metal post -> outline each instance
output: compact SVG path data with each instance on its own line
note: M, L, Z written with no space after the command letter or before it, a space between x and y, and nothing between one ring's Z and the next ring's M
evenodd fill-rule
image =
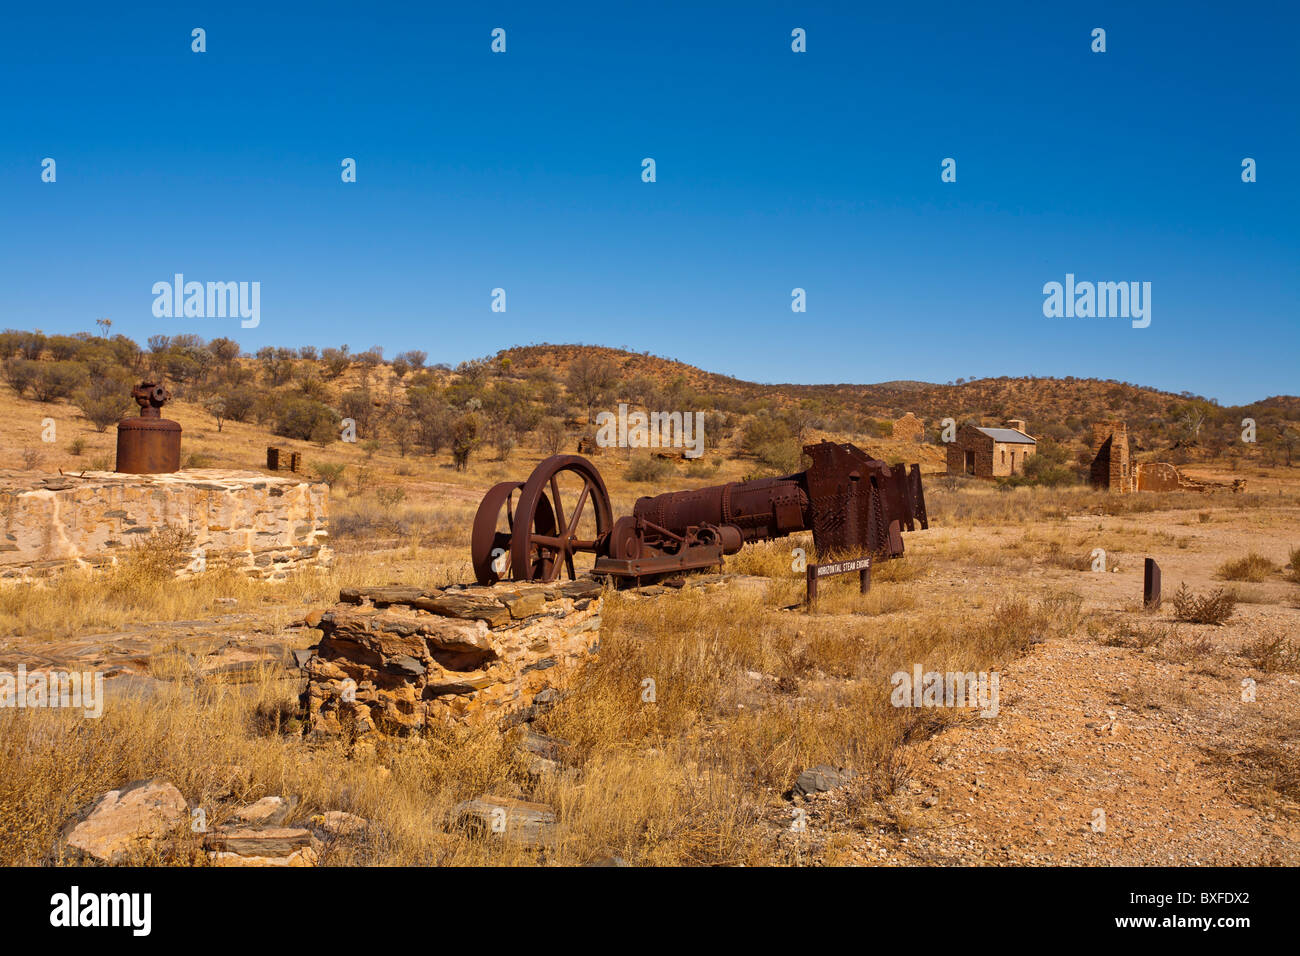
M1145 561L1144 570L1144 606L1150 608L1160 607L1161 599L1161 573L1158 565L1153 558L1147 557Z

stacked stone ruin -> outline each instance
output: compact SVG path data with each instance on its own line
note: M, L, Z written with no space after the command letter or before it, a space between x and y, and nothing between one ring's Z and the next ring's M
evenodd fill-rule
M58 475L0 470L0 580L22 580L46 576L69 568L109 566L165 528L178 529L192 536L192 552L183 559L194 563L177 569L181 575L226 563L256 577L279 580L295 569L328 565L331 555L328 546L328 487L322 483L250 472L202 469L149 475L98 472Z
M893 423L892 437L899 440L921 442L924 436L924 422L916 417L912 412L908 411Z
M1121 494L1140 492L1205 491L1224 486L1192 479L1184 475L1175 465L1165 462L1132 463L1126 422L1116 420L1106 420L1093 423L1091 445L1094 456L1090 469L1090 483L1099 489ZM1237 479L1230 484L1233 491L1245 490L1245 480Z
M1091 447L1094 456L1090 469L1090 481L1093 486L1116 493L1128 493L1135 490L1130 470L1130 451L1126 423L1118 420L1106 420L1093 423Z
M556 584L515 584L486 587L456 585L447 588L389 587L343 589L339 603L319 618L323 637L305 667L309 682L302 699L311 734L315 736L363 736L374 731L391 735L406 735L436 724L476 725L496 720L532 705L541 694L563 689L579 665L596 653L601 615L601 584L585 578Z

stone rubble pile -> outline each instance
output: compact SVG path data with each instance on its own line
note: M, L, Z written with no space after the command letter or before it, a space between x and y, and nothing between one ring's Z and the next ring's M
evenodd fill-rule
M319 618L322 639L304 667L309 683L302 696L309 732L315 736L361 736L373 732L403 736L438 723L477 724L503 718L532 706L534 699L565 685L573 671L596 651L601 617L601 584L586 577L575 581L551 584L501 584L494 587L458 586L436 589L396 586L342 590L339 603Z
M192 810L177 787L163 777L136 781L102 794L65 824L52 861L88 865L115 865L157 861L183 851L188 842L203 853L212 866L305 867L317 865L323 847L334 840L362 840L370 829L369 821L348 812L332 810L311 817L310 826L284 825L298 805L297 797L269 796L236 810L227 823L209 828L195 823L204 819L197 808Z

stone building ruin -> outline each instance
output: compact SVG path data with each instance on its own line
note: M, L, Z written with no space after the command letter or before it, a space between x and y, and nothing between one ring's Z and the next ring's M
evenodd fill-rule
M1012 418L1005 428L980 427L967 425L960 426L953 442L948 443L946 454L947 474L989 478L1023 474L1027 460L1035 454L1037 441L1026 433L1026 421Z
M1117 420L1104 420L1093 423L1091 445L1094 457L1090 467L1089 479L1093 487L1118 494L1140 492L1205 491L1217 485L1194 480L1182 474L1176 466L1167 462L1132 463L1126 422ZM1237 479L1230 485L1233 491L1245 490L1245 480Z

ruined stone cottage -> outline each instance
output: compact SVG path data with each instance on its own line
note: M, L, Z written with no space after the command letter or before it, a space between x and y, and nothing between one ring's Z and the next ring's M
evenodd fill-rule
M901 417L893 422L892 437L899 440L919 442L923 440L924 434L924 422L916 417L912 412L908 411Z
M979 477L1006 477L1023 474L1026 461L1036 452L1036 440L1027 434L1025 420L1012 419L1005 428L964 425L959 427L954 440L947 445L947 474L952 475L965 475Z
M1114 493L1151 492L1167 492L1183 490L1206 491L1214 484L1188 478L1173 464L1165 462L1131 462L1126 422L1116 420L1105 420L1093 423L1091 441L1094 457L1090 469L1090 482L1094 487ZM1237 479L1230 485L1234 491L1245 490L1245 480Z
M1130 452L1126 423L1118 420L1104 420L1092 424L1091 446L1094 456L1090 469L1090 483L1095 487L1117 493L1127 493L1134 490L1131 471Z

